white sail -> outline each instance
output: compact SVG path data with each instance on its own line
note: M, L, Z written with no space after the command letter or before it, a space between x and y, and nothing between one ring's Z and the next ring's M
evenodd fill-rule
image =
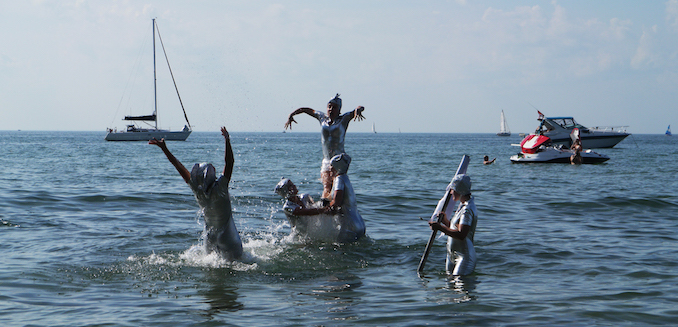
M501 111L500 122L500 132L497 133L498 136L509 136L511 135L503 110Z

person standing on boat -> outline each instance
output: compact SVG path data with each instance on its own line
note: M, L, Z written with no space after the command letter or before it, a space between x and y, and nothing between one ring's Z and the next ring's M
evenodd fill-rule
M582 164L583 160L581 153L583 149L582 144L581 146L581 141L579 138L575 140L570 149L575 152L570 157L571 164Z
M298 108L289 115L288 120L283 127L291 129L293 123L297 123L293 117L298 114L305 113L315 118L320 122L321 128L321 139L323 151L323 158L321 168L321 178L323 185L323 190L322 199L328 199L332 188L332 179L330 176L330 160L333 156L344 153L344 142L346 131L351 120L362 120L365 118L362 114L365 108L363 106L359 106L354 110L341 116L340 112L342 105L342 101L338 94L327 103L327 114L307 107Z
M221 131L225 141L225 165L221 176L217 178L214 166L208 163L196 163L190 172L185 167L168 149L164 139L158 140L154 138L148 142L160 147L166 156L192 190L203 213L205 224L205 244L207 252L219 252L225 259L233 260L241 258L243 253L242 243L232 217L232 211L229 192L228 190L234 164L234 158L229 135L225 127L221 127Z
M448 236L447 248L446 271L452 275L458 276L471 274L474 270L476 263L476 256L473 240L478 218L477 211L471 191L471 180L469 176L464 174L459 174L454 177L450 187L454 201L461 201L452 220L448 219L444 212L439 213L444 216L441 222L433 221L429 221L430 229L440 231Z
M355 193L347 174L351 159L346 152L335 156L330 159L330 173L333 178L331 200L329 207L330 210L339 214L340 229L337 241L343 243L356 241L365 235L365 223L358 211L357 206L357 202Z

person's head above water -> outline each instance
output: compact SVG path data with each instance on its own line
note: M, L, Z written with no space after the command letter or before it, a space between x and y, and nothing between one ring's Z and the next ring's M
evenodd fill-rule
M193 167L190 174L192 180L193 180L200 190L207 192L216 180L216 171L213 165L208 163L196 163Z
M471 180L469 176L465 174L459 174L454 177L451 183L451 189L463 196L470 194L471 194L471 187L472 185Z
M275 193L279 195L284 198L288 198L291 196L296 195L298 191L295 184L290 180L290 179L284 178L276 185L275 189Z
M342 153L331 158L330 163L330 164L337 172L337 174L345 174L347 171L349 167L351 160L350 156L346 153Z
M327 107L328 115L332 117L334 116L338 116L342 107L342 102L341 98L339 98L340 94L337 93L336 96L329 101Z

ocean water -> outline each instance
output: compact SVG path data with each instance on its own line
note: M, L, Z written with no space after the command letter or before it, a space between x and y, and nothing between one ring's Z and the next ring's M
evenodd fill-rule
M158 148L141 142L125 143L105 142L99 132L0 132L0 326L421 326L425 325L508 326L617 326L674 324L678 316L678 138L661 135L632 135L614 148L597 150L612 157L607 163L596 165L537 164L527 165L511 164L509 157L519 150L509 144L520 142L517 135L505 139L491 134L389 134L347 133L345 150L354 158L348 174L357 193L359 210L366 222L368 239L355 244L342 245L304 241L290 236L290 228L281 209L283 202L272 190L282 176L295 180L301 191L319 196L320 133L231 133L236 158L231 190L235 221L247 255L245 262L229 262L204 252L201 246L202 221L191 191ZM480 216L475 237L479 259L474 275L454 279L444 273L445 238L437 238L423 274L415 271L431 232L426 223L464 153L472 157L468 170ZM192 134L186 142L168 142L169 149L188 167L205 160L223 168L223 139L218 132ZM484 154L498 158L493 165L482 165Z

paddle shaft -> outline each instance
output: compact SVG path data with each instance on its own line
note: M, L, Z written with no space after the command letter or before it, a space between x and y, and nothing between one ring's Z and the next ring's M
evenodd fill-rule
M421 272L424 268L426 262L434 241L437 235L437 230L433 230L429 240L426 246L425 251L421 259L418 267L418 271ZM442 222L443 214L445 212L448 205L452 197L449 191L446 195L444 204L438 217L438 223Z

